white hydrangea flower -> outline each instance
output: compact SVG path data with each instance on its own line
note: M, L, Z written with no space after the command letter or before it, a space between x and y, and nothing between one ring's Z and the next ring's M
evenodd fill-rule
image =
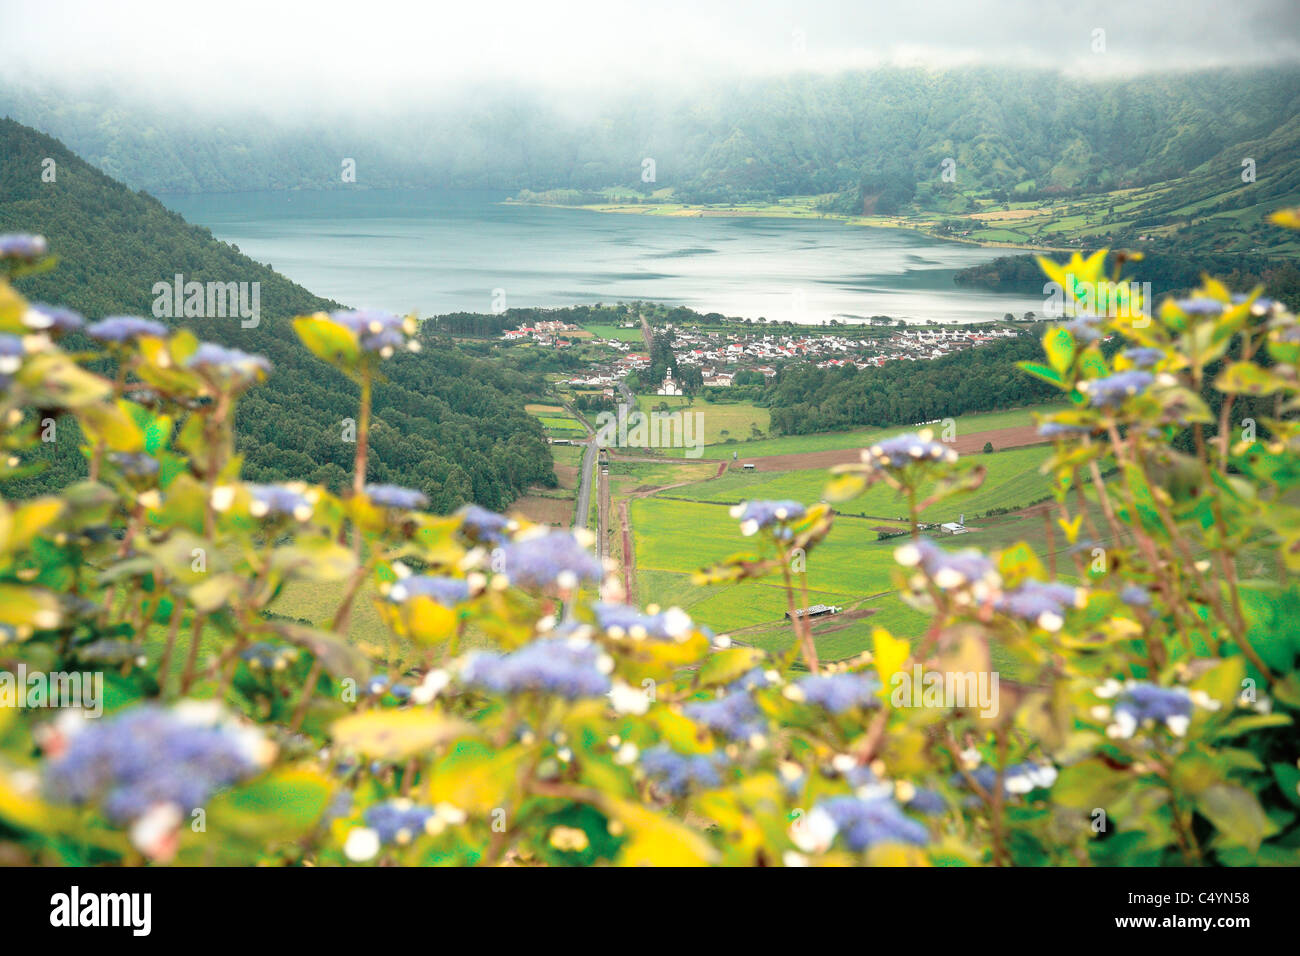
M380 838L377 831L368 827L355 827L349 833L343 848L344 855L353 862L365 862L371 860L379 853L381 846Z

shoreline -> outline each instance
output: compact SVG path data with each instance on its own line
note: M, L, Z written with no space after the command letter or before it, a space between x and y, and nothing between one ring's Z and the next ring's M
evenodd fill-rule
M939 234L912 220L883 217L852 216L839 213L782 213L713 205L695 205L683 203L627 204L615 203L569 204L518 200L512 197L501 201L500 205L509 205L593 212L604 214L656 216L663 218L745 218L783 220L829 220L855 227L900 229L917 233L931 239L992 249L1003 249L1028 253L1056 252L1065 253L1080 251L1078 247L1064 247L981 240Z

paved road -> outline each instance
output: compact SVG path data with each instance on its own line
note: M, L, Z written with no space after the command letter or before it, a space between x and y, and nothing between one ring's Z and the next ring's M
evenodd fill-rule
M604 560L608 555L608 533L606 527L606 522L610 499L609 481L603 467L597 476L597 544L596 548L598 559Z
M590 506L590 497L597 456L597 446L594 439L589 439L585 448L581 466L581 477L577 497L577 503L574 524L575 528L587 528Z

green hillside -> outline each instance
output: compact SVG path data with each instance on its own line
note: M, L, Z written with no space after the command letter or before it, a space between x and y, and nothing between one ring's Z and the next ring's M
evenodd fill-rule
M1113 79L1075 78L1053 71L984 66L942 70L892 67L827 75L812 73L750 78L721 88L613 93L597 106L577 114L535 89L479 90L473 101L433 110L413 107L378 118L340 115L312 125L273 124L264 118L164 110L111 93L13 87L0 91L0 111L62 137L85 157L132 185L162 192L338 187L340 157L355 157L368 186L440 186L567 191L562 202L578 203L608 198L604 190L616 187L626 194L701 202L725 202L838 193L841 212L886 211L933 185L932 203L965 206L961 191L975 187L998 190L999 201L1099 192L1182 179L1223 154L1238 168L1245 144L1265 143L1296 114L1300 72L1292 68L1187 71ZM641 182L641 157L658 158L655 182ZM940 180L944 159L955 161L955 183Z
M269 357L275 373L243 400L237 421L240 452L245 455L245 475L255 481L304 479L338 488L350 467L355 447L344 440L344 419L356 414L357 386L313 359L298 342L287 321L297 314L339 307L318 297L181 218L148 195L133 192L86 163L54 139L10 120L0 120L0 232L43 233L61 261L53 271L17 280L20 291L32 299L65 304L93 319L117 313L151 315L155 283L174 280L260 283L260 317L256 327L244 328L239 317L179 320L202 338ZM425 491L436 509L445 511L471 500L502 509L532 484L554 485L555 476L540 423L522 407L545 388L540 377L520 374L497 363L469 357L430 335L422 334L424 352L395 357L386 367L388 381L377 386L369 475L372 481L401 484ZM7 492L23 494L58 486L85 466L76 441L62 439L41 449L55 467ZM55 182L44 182L41 173L46 157L55 161Z

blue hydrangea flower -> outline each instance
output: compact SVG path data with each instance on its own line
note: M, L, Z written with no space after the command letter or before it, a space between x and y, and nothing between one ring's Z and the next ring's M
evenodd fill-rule
M91 324L86 329L86 334L97 340L123 343L143 337L165 337L169 334L167 327L159 322L135 316L112 316Z
M878 845L891 843L924 846L930 842L929 832L923 825L907 817L893 799L884 796L867 799L850 796L838 796L823 800L816 804L806 820L795 828L795 840L802 850L817 851L827 848L838 836L851 851L862 851Z
M1175 304L1179 310L1188 315L1216 315L1224 311L1225 305L1218 300L1206 297L1193 297L1177 300Z
M1104 378L1079 381L1079 390L1089 396L1091 406L1102 408L1112 408L1120 406L1128 397L1142 393L1154 382L1154 378L1149 372L1134 370L1114 374Z
M389 484L368 484L365 488L365 494L373 503L381 507L408 510L423 508L429 503L427 497L420 491Z
M160 466L158 461L148 454L142 453L112 452L107 456L108 460L130 478L149 478L158 473Z
M23 317L24 324L29 328L36 330L46 330L54 332L69 332L83 327L86 321L81 314L64 307L39 303L31 303Z
M947 803L939 792L902 783L896 786L888 781L881 781L868 765L857 764L842 773L844 780L854 788L854 795L861 800L869 800L884 796L892 798L902 803L905 808L926 815L935 815L947 811ZM910 791L910 796L903 796Z
M756 736L765 736L767 727L756 704L747 693L733 692L712 700L690 703L683 708L683 713L691 720L736 741L747 741Z
M1037 625L1047 631L1058 631L1063 624L1067 607L1081 607L1085 596L1080 589L1058 582L1043 582L1035 580L1026 580L1019 588L1005 593L995 606L1004 613Z
M1281 307L1280 303L1273 299L1261 296L1252 303L1251 309L1251 313L1256 316L1261 316L1277 310ZM1247 301L1249 296L1242 294L1235 294L1231 296L1233 304L1239 305Z
M1039 764L1030 762L1008 766L1003 777L1003 790L1007 796L1022 795L1039 788L1050 788L1057 778L1057 769L1049 764ZM987 764L983 764L971 771L971 775L979 786L987 793L991 793L996 788L997 768ZM963 788L969 787L965 778L962 774L955 774L951 781L953 785Z
M12 380L12 375L21 368L25 350L22 340L16 336L0 333L0 387L8 387Z
M883 782L869 766L861 763L854 763L846 769L838 768L843 779L857 791L869 790L871 793L861 792L856 793L861 798L878 795L886 792L892 792L892 788L888 783ZM877 792L876 788L882 788Z
M947 811L947 802L937 790L918 788L910 799L905 802L906 809L925 815L937 815Z
M691 755L678 753L664 744L644 752L641 756L641 765L647 776L654 780L661 790L674 797L681 796L691 789L710 789L721 785L720 768L725 765L725 757L718 752Z
M858 707L880 706L877 695L881 688L879 681L874 676L864 673L840 673L829 675L814 675L803 678L787 688L787 696L822 708L834 714L839 714Z
M1100 546L1098 542L1092 539L1085 538L1080 540L1066 549L1066 553L1071 556L1077 554L1091 554L1093 549Z
M240 656L252 670L283 671L298 657L298 649L290 646L278 645L270 642L263 641L253 643L240 652Z
M1049 439L1066 438L1089 434L1093 430L1089 426L1065 424L1054 422L1046 422L1039 425L1037 430L1040 437Z
M1121 353L1139 369L1148 369L1154 366L1164 357L1164 353L1161 349L1152 347L1132 347Z
M952 463L958 461L958 454L950 445L932 440L930 432L918 433L905 433L879 442L862 451L862 460L875 468L897 470L918 462L933 462Z
M1066 324L1066 328L1070 331L1076 340L1083 343L1090 343L1099 339L1101 335L1101 318L1094 316L1081 316Z
M44 784L46 795L56 802L77 805L98 804L110 821L119 825L134 821L159 804L171 805L186 813L206 804L213 793L258 773L271 759L274 749L257 730L233 724L216 707L183 704L171 709L145 704L111 717L85 722L68 739L64 751L45 765Z
M769 686L773 683L768 674L762 667L754 667L728 685L726 690L744 692Z
M1184 687L1165 688L1146 682L1130 681L1122 686L1112 680L1095 691L1101 697L1115 696L1112 722L1107 729L1108 736L1119 738L1131 738L1139 726L1163 723L1176 736L1184 735L1190 722L1193 706L1192 694Z
M547 638L535 641L510 654L481 653L471 658L462 671L462 679L469 685L500 693L543 692L571 699L603 696L611 689L609 675L613 664L597 644L580 640Z
M469 504L459 511L462 520L461 531L472 541L490 544L502 544L507 538L507 533L512 523L510 519L477 505Z
M371 805L362 813L365 824L376 832L381 843L385 845L395 844L405 845L418 835L424 833L428 822L436 816L435 808L415 804L409 800L397 798Z
M644 614L634 607L621 604L597 603L592 605L599 629L616 636L647 637L661 639L681 639L691 632L692 623L689 615L675 607L652 615Z
M901 545L895 551L895 558L903 567L920 567L936 586L944 590L970 589L975 600L982 601L994 595L1001 584L1001 576L995 563L976 549L966 549L955 552L947 552L925 536Z
M414 597L419 596L429 597L446 607L452 607L469 599L470 589L468 582L463 579L444 576L422 575L402 578L392 585L387 594L388 600L394 603L404 603Z
M585 582L599 584L605 572L601 562L584 547L571 532L558 530L506 544L499 550L500 568L512 584L539 590L559 589L569 590Z
M730 516L740 520L742 535L749 536L755 534L758 530L778 525L787 521L800 519L805 515L806 511L803 505L795 501L787 500L760 501L744 502L731 508Z
M414 323L406 318L387 312L376 310L344 310L331 313L329 317L332 321L349 329L356 335L360 345L365 351L388 357L398 348L407 347L407 336L415 333Z
M44 236L31 234L13 233L9 234L0 234L0 260L7 259L12 259L25 262L32 262L45 257L48 253L48 243Z
M1126 604L1135 607L1149 607L1152 603L1152 599L1150 593L1145 589L1136 585L1127 585L1120 592L1120 599Z
M224 377L247 381L259 380L271 371L270 363L262 356L247 353L237 349L230 349L214 343L205 342L200 344L194 353L186 362L187 366Z
M304 493L296 488L285 485L272 485L250 484L246 486L253 499L249 512L255 517L280 516L291 516L299 521L305 521L310 518L314 510L314 505Z

